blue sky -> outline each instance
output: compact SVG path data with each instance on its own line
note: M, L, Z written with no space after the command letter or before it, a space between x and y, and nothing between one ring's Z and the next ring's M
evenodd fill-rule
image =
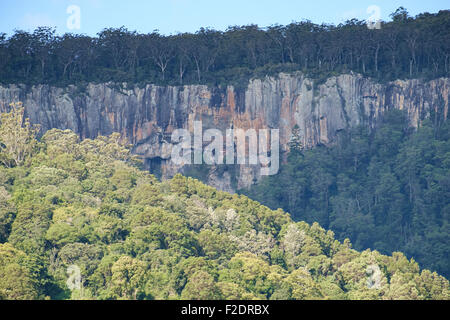
M370 0L349 1L345 0L324 1L320 0L198 0L42 0L0 0L0 32L4 32L10 35L16 29L31 31L36 27L42 25L56 27L58 33L73 32L94 35L106 27L119 27L123 25L130 30L136 30L143 33L147 33L157 29L164 34L171 34L179 32L194 32L201 27L210 27L220 30L224 30L231 25L242 25L254 23L264 27L275 23L284 24L305 19L318 23L324 22L337 24L351 18L367 19L376 12L368 13L367 8L372 5L378 6L382 20L389 20L389 14L399 7L404 5L412 16L426 11L433 13L443 9L450 9L450 0L416 0L404 1L388 0L384 1ZM68 29L67 22L69 15L66 8L74 4L80 8L80 29Z

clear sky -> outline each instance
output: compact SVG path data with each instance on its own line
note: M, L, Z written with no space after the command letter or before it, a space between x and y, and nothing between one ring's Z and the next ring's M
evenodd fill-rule
M31 31L38 26L49 26L56 27L58 33L73 32L94 35L106 27L117 27L124 26L131 30L136 30L142 33L147 33L157 29L164 34L171 34L179 32L195 32L201 27L209 27L219 30L223 30L232 25L242 25L254 23L263 27L278 23L283 25L295 21L308 19L316 23L332 23L337 24L351 18L367 19L378 12L366 12L371 5L377 5L382 20L389 20L389 14L395 11L397 7L404 6L413 15L424 12L434 13L444 9L450 9L450 0L410 0L406 1L388 0L333 0L219 0L63 0L0 0L0 32L4 32L10 35L16 29ZM70 20L72 29L68 29L67 22L73 13L67 13L68 6L77 6L80 11L80 29L73 29L73 22L78 20Z

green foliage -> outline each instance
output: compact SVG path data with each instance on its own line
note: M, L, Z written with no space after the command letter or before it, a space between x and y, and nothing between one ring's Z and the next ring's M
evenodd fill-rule
M181 298L187 300L212 300L221 299L220 291L214 279L211 275L204 271L197 271L190 277L181 295Z
M22 165L27 158L35 151L37 141L34 139L39 130L39 126L32 126L28 118L24 118L24 108L20 102L10 104L11 110L9 113L2 113L0 121L0 163L7 167Z
M1 186L0 189L0 243L4 242L8 239L11 229L12 222L13 222L15 217L16 211L13 203L10 202L11 196L5 188L5 187Z
M186 33L164 36L155 31L147 34L139 34L123 27L103 29L96 37L72 34L57 36L52 28L41 27L30 33L18 29L10 38L0 33L0 82L7 84L14 83L41 84L48 83L64 86L78 84L77 94L83 94L87 82L115 82L114 87L120 91L124 82L142 85L149 83L179 85L198 83L224 86L232 84L239 89L246 88L249 79L276 75L282 72L302 71L321 82L326 78L340 73L353 71L381 80L416 77L433 78L449 75L449 10L443 10L435 14L423 13L411 18L403 7L392 14L392 21L381 23L381 28L370 30L364 21L353 19L337 25L315 24L310 21L293 22L285 26L275 25L264 28L255 25L231 26L225 32L202 28L194 34Z
M409 131L405 115L400 111L391 111L386 114L380 127L369 133L363 126L340 134L335 144L330 147L318 147L311 150L296 149L288 155L288 163L282 166L279 175L265 178L258 185L242 192L272 208L282 208L290 213L295 221L317 222L321 225L334 231L340 242L349 237L357 250L373 248L387 255L395 251L405 252L408 257L412 257L422 265L446 276L450 276L449 229L450 189L448 183L450 176L450 122L436 123L426 119L414 133ZM300 253L299 239L305 237L290 228L285 237L290 239L286 245L288 265L299 265ZM314 241L327 238L322 233ZM327 251L330 244L320 249Z
M0 283L0 299L21 300L28 300L40 298L37 280L33 277L32 262L24 252L16 249L8 243L4 244L0 244L0 277L2 280Z
M368 250L362 253L353 250L348 240L341 244L318 224L296 223L282 210L274 211L242 195L231 195L207 186L197 180L179 175L168 181L160 182L149 173L138 169L139 164L119 141L117 135L79 142L77 137L69 131L51 130L44 135L35 153L28 155L29 161L15 167L0 167L0 299L304 299L449 299L449 283L445 278L427 270L420 271L417 263L396 252L391 258ZM386 182L391 198L386 202L378 200L385 205L396 198L402 184L392 182L397 166L390 171L378 171ZM67 285L69 266L80 271L80 288L69 289ZM324 194L328 185L317 181L313 187ZM439 177L436 173L428 178L439 186ZM316 167L322 178L333 174ZM315 204L326 197L321 193ZM438 152L436 157L445 157L445 153ZM380 221L396 220L388 216ZM374 276L380 276L380 283L376 282ZM430 168L426 167L424 171L430 174Z

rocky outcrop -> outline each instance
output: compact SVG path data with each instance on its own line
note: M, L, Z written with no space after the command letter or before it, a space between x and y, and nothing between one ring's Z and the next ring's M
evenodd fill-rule
M107 84L90 84L83 90L73 86L59 88L42 85L31 86L13 85L0 87L0 110L5 110L11 101L22 101L32 122L41 124L43 131L53 128L70 129L78 133L82 139L119 132L134 146L133 152L143 157L151 170L166 178L187 169L174 164L170 159L172 147L171 134L175 128L183 128L193 131L193 121L202 120L204 129L216 128L225 132L226 128L257 129L271 128L280 130L280 147L282 151L287 151L293 128L298 126L300 138L305 147L332 143L338 131L359 125L365 125L374 128L386 110L393 108L406 110L411 126L417 126L425 117L448 119L449 97L449 79L443 78L430 81L418 80L400 80L382 84L355 74L346 74L329 78L323 83L318 83L299 73L251 80L245 90L232 87L209 87L202 85L170 86L165 87L148 84L144 87ZM230 191L251 185L259 179L258 166L241 165L231 169L209 168L205 175L206 182L223 190Z

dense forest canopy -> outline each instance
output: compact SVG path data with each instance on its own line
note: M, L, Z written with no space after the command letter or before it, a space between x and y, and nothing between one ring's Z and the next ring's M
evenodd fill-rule
M80 141L77 135L69 130L50 129L39 141L35 139L36 129L26 121L23 126L23 106L13 105L11 112L2 115L0 130L0 152L2 163L0 169L0 299L304 299L449 299L449 281L430 270L420 270L416 262L397 252L388 257L370 249L360 253L352 248L348 239L341 243L335 240L333 232L324 230L316 223L295 222L282 210L274 211L244 196L221 192L196 180L178 175L168 181L160 182L150 173L139 169L140 163L120 141L119 134ZM80 271L79 286L70 281L75 269Z
M276 176L265 178L258 185L242 192L250 197L272 208L282 208L291 213L293 219L298 221L317 222L324 227L333 230L340 241L348 237L359 251L368 248L376 249L386 254L398 250L415 259L423 266L437 271L446 276L450 276L450 227L449 223L450 209L450 121L440 121L433 123L429 118L415 131L409 128L406 115L402 111L394 110L387 113L382 124L377 130L370 132L367 127L359 127L347 132L341 132L335 145L328 147L321 146L311 150L304 150L295 135L291 142L291 150L287 163L280 168L280 173Z
M140 34L128 30L124 27L105 29L96 37L74 34L57 35L54 29L47 27L38 28L32 33L17 31L10 37L0 33L0 82L6 84L13 83L66 85L90 82L120 82L170 84L226 84L245 85L248 78L286 71L300 70L310 75L320 78L338 73L353 71L382 80L419 77L432 78L450 75L450 10L443 10L436 14L424 13L411 18L403 7L391 15L393 21L381 22L381 29L369 29L364 21L353 19L339 25L315 24L309 21L294 22L286 26L278 25L262 28L255 25L229 27L225 32L204 28L193 34L187 33L165 36L158 33Z
M442 122L433 116L421 123L417 131L411 130L403 111L388 111L376 131L361 127L339 132L335 145L304 150L295 127L289 154L278 175L265 178L255 187L232 195L207 186L195 179L176 175L173 179L161 182L148 172L116 133L82 141L70 130L51 129L37 139L39 128L25 119L23 106L17 102L0 117L0 299L436 299L450 299L449 283L450 201L450 121ZM383 81L401 78L427 78L448 77L450 73L450 10L412 16L402 7L391 15L392 21L382 22L379 29L368 28L365 21L351 20L337 26L304 21L264 28L254 25L228 27L226 31L202 29L194 34L186 33L165 36L156 31L144 35L124 28L107 28L94 37L77 34L58 35L53 28L41 27L31 33L19 30L9 37L0 32L0 84L48 84L59 86L97 82L173 85L197 84L245 86L249 78L299 70L316 79L351 71ZM81 271L81 288L68 287L67 280L74 268Z

